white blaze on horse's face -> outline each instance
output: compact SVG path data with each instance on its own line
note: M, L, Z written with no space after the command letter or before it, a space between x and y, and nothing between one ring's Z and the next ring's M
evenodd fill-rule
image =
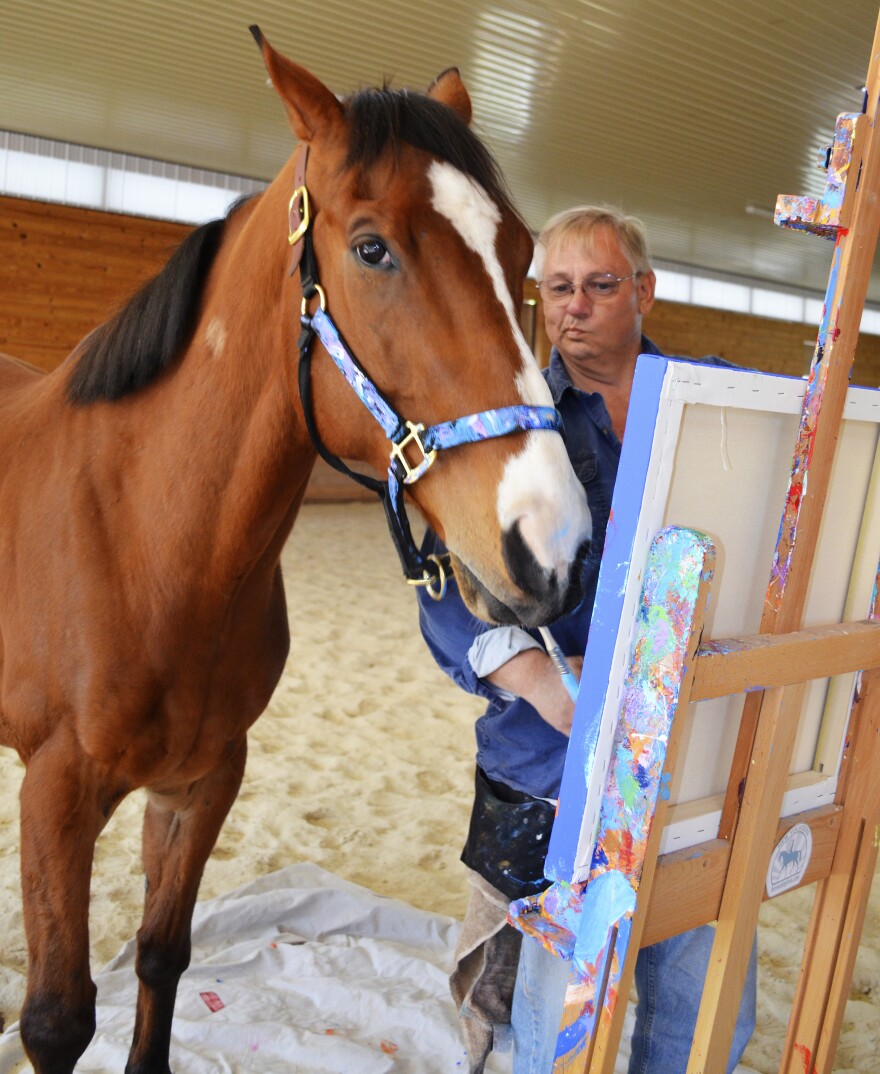
M502 533L508 533L518 522L520 535L540 566L562 581L582 545L591 537L591 522L585 494L574 473L560 435L543 430L528 433L524 449L508 461L498 488L497 511ZM523 360L515 383L525 404L553 406L552 396L523 334L495 245L502 214L478 184L447 162L431 163L428 174L433 190L432 206L450 221L468 246L482 258L497 298L507 317L514 342Z

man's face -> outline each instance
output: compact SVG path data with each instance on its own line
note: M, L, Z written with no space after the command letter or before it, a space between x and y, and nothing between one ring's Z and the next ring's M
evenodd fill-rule
M654 274L650 272L621 281L614 294L598 297L584 292L583 280L602 274L610 274L615 277L629 277L633 269L614 232L605 226L593 228L588 243L578 237L566 238L559 244L552 244L546 252L543 270L542 295L546 330L551 343L555 345L567 363L575 365L588 364L597 360L626 356L633 347L637 355L641 336L641 320L653 304ZM575 285L574 293L563 301L553 302L549 297L549 285L566 281Z

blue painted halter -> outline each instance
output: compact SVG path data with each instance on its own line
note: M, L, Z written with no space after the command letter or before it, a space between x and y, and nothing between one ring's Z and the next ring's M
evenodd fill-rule
M403 486L415 483L433 465L440 450L523 431L540 429L560 432L563 422L554 407L519 405L489 410L428 426L401 418L351 353L326 309L326 295L317 280L317 267L311 232L312 215L304 179L308 147L300 148L296 169L296 188L290 202L289 242L294 248L290 275L299 267L303 297L301 315L302 330L299 339L299 389L308 432L315 447L328 464L379 495L409 585L425 586L430 597L440 601L446 590L447 570L439 556L422 556L414 542L405 509ZM350 469L339 457L331 453L322 442L315 423L311 397L311 345L316 336L364 405L383 429L391 445L387 482L382 482ZM308 302L317 295L320 305L313 314L308 314Z

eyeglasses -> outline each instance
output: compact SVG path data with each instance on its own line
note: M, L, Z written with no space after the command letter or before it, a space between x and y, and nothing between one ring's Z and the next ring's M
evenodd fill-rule
M577 291L581 291L592 300L600 300L611 297L617 293L622 282L641 276L642 272L635 272L626 276L617 277L610 273L600 273L586 277L578 285L564 278L554 278L540 282L538 286L547 304L561 304L569 302Z

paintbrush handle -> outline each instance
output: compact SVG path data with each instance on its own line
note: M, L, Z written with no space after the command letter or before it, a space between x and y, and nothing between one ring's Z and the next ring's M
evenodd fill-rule
M559 646L547 627L538 627L539 631L544 641L548 655L556 668L569 695L573 701L577 699L579 684Z

